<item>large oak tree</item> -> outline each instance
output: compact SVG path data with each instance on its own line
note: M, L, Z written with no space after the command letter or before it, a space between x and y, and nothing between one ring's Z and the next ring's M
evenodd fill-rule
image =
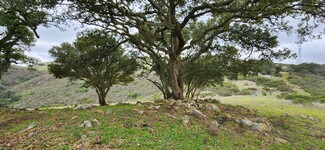
M160 78L160 84L156 84L163 92L166 98L171 96L176 99L182 99L184 91L184 73L181 71L183 66L193 61L202 55L209 52L215 55L232 48L236 48L238 53L243 62L248 62L253 59L262 60L268 60L286 58L290 56L290 51L287 49L280 50L276 49L278 45L276 34L277 31L289 31L293 29L286 22L287 18L297 19L301 22L298 27L298 32L301 37L312 34L312 30L320 23L324 23L325 2L322 0L124 0L69 0L70 8L67 14L71 19L75 19L85 24L99 26L103 28L107 31L116 33L124 37L135 48L151 58L152 68L157 73ZM315 22L310 23L311 20Z

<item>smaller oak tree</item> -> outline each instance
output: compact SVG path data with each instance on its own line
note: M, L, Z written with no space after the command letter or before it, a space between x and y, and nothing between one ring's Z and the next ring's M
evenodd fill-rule
M72 44L67 43L63 43L59 46L53 47L49 52L51 56L55 58L55 61L49 65L49 72L53 74L57 78L61 78L68 77L73 79L77 79L85 81L84 86L88 87L89 86L94 87L98 96L100 105L106 105L105 98L112 85L120 83L127 83L133 81L132 74L138 69L136 60L124 54L124 50L120 47L121 41L120 43L110 34L97 29L83 31L78 34L76 41Z

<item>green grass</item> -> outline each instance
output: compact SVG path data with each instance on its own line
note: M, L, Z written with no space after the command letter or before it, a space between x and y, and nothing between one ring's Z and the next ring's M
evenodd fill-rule
M217 105L224 112L218 115L203 111L209 118L204 120L200 119L191 118L189 127L187 128L182 124L181 117L185 114L183 109L177 111L168 109L164 104L159 111L148 109L150 104L141 106L131 105L120 105L100 107L89 110L74 110L70 109L54 110L46 110L26 112L19 112L0 111L0 132L3 137L0 141L0 147L9 142L17 149L21 148L26 149L75 149L79 147L90 149L98 148L105 149L210 149L317 149L321 149L325 148L325 142L320 138L324 136L325 126L315 121L305 120L293 116L285 117L279 115L283 112L287 112L293 115L302 113L311 114L320 118L320 112L313 114L308 108L304 111L296 105L288 104L284 105L289 108L284 110L277 108L280 103L268 101L275 101L270 97L260 97L254 98L242 96L242 100L236 100L236 96L232 96L232 100L225 98L221 101L231 103L245 105L260 110L261 114L250 113L249 109L227 105ZM245 116L254 118L259 117L266 117L273 127L272 131L268 133L268 136L241 126L233 121L221 121L222 125L219 128L216 135L212 135L207 132L208 125L211 120L220 119L227 113L236 117L241 118ZM81 123L85 120L97 118L102 125L89 128L80 127ZM271 137L280 137L288 140L291 144L285 144L275 143ZM35 127L29 130L24 130L31 124L35 124ZM171 112L177 119L164 115ZM143 115L138 115L137 110L145 110ZM108 109L113 113L109 115L105 114ZM259 98L260 100L258 105L255 104Z
M282 115L286 113L290 115L302 115L300 114L310 115L317 118L321 119L325 126L325 105L323 104L313 104L314 106L311 105L293 104L288 100L281 100L277 99L275 95L267 96L263 96L259 93L258 96L250 96L252 95L244 96L220 97L221 102L226 104L239 105L259 110L262 114L269 116L273 116L275 115L277 116Z

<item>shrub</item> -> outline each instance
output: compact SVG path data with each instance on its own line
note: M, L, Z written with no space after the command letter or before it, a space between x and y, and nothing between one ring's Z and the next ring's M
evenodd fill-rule
M282 80L275 80L263 77L258 76L256 77L249 78L249 80L256 82L257 85L261 85L265 87L263 88L274 88L282 92L291 92L293 91L291 87L288 85Z
M226 83L221 84L223 85L215 84L216 93L221 96L231 96L241 91L239 89L236 85L229 82L224 82Z
M128 96L130 99L135 99L139 97L141 95L139 93L131 92L130 92Z
M78 92L81 93L85 93L89 91L89 89L85 87L80 87Z
M301 95L294 93L281 93L281 94L276 97L278 98L282 98L288 100L292 100L292 102L298 104L296 103L303 104L310 104L315 101L316 101L315 97L305 95Z
M265 96L267 95L267 92L266 91L262 91L262 95Z
M238 95L250 95L253 93L248 89L247 88L245 89L239 90L241 91L236 94Z

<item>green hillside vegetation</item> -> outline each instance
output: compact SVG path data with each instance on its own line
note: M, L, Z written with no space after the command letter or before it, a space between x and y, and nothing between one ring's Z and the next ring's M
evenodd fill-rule
M98 149L321 149L325 148L325 126L317 120L304 118L290 113L278 115L264 115L265 111L260 112L253 109L247 109L243 107L221 104L217 103L216 106L220 108L220 112L215 112L201 109L207 118L197 118L191 115L188 123L184 123L184 117L186 110L183 106L178 109L171 108L169 101L162 100L151 104L105 106L88 110L74 110L70 109L23 112L1 111L0 131L2 134L0 141L0 146L15 148L48 149L76 149L80 148L91 149L97 148ZM272 127L271 131L263 132L254 131L236 121L246 118L256 121L267 121ZM91 127L82 127L81 125L86 120L94 120ZM213 126L213 121L217 121L219 125L217 128ZM155 109L151 106L160 106ZM324 113L324 109L322 111L318 113ZM8 147L7 143L11 143ZM204 105L208 103L201 103Z
M288 82L290 82L290 83L298 86L306 92L309 94L296 93L298 92L292 93L284 93L281 95L279 95L279 97L291 100L295 103L302 103L309 104L313 102L325 103L325 65L314 64L312 63L309 64L305 63L307 64L293 65L291 66L292 70L287 77Z
M81 81L75 81L67 79L56 79L45 71L32 72L24 70L28 73L38 74L19 83L8 86L3 86L2 90L10 90L20 97L14 101L8 106L18 108L41 108L37 111L23 111L8 109L0 109L0 133L4 136L0 140L0 147L6 148L59 149L70 149L83 148L92 149L96 148L101 149L204 149L299 149L325 149L325 105L316 103L309 105L294 104L290 101L276 98L280 93L288 93L295 94L304 89L314 95L307 87L316 85L302 86L312 81L323 82L323 78L319 75L299 76L292 72L281 77L265 76L240 78L240 80L227 80L222 84L214 84L204 89L199 96L200 99L218 98L222 103L214 103L221 111L214 112L206 108L207 102L197 101L201 105L200 109L207 118L201 119L191 116L189 122L186 126L183 121L188 109L183 104L178 108L171 105L172 101L164 100L153 101L161 98L160 91L146 79L135 77L135 81L126 85L117 85L112 88L107 99L109 103L114 102L136 103L136 101L148 101L148 103L134 105L126 104L120 104L112 106L95 107L89 110L73 110L76 104L97 104L97 95L92 89L84 88ZM258 132L241 124L240 121L246 118L253 121L262 122L267 121L271 127L270 131ZM100 124L92 121L93 127L81 127L85 120L98 120ZM294 75L301 80L309 80L305 83L294 82L289 78ZM72 106L73 107L57 110L50 110L61 106ZM28 75L21 75L6 81L12 83L11 81ZM220 125L215 129L211 124L215 121ZM15 72L25 72L19 70L25 67L16 67ZM282 90L284 85L288 90ZM156 78L152 74L151 78Z
M83 82L78 80L74 81L67 79L56 79L46 71L42 71L36 70L30 71L23 67L13 66L4 76L2 82L3 83L0 96L3 96L0 100L1 107L8 106L16 108L36 108L43 107L66 106L81 104L92 104L97 102L97 97L96 92L92 89L83 87ZM113 86L108 95L107 100L111 103L131 101L135 102L135 101L153 97L159 93L157 88L144 78L135 77L135 81L131 84ZM9 97L7 96L11 93Z
M8 72L4 73L4 74L0 82L0 108L3 107L5 107L21 100L21 95L19 94L15 91L13 89L15 85L21 84L29 80L45 74L47 73L45 72L39 71L35 71L29 70L25 67L17 66L12 66L9 70Z

